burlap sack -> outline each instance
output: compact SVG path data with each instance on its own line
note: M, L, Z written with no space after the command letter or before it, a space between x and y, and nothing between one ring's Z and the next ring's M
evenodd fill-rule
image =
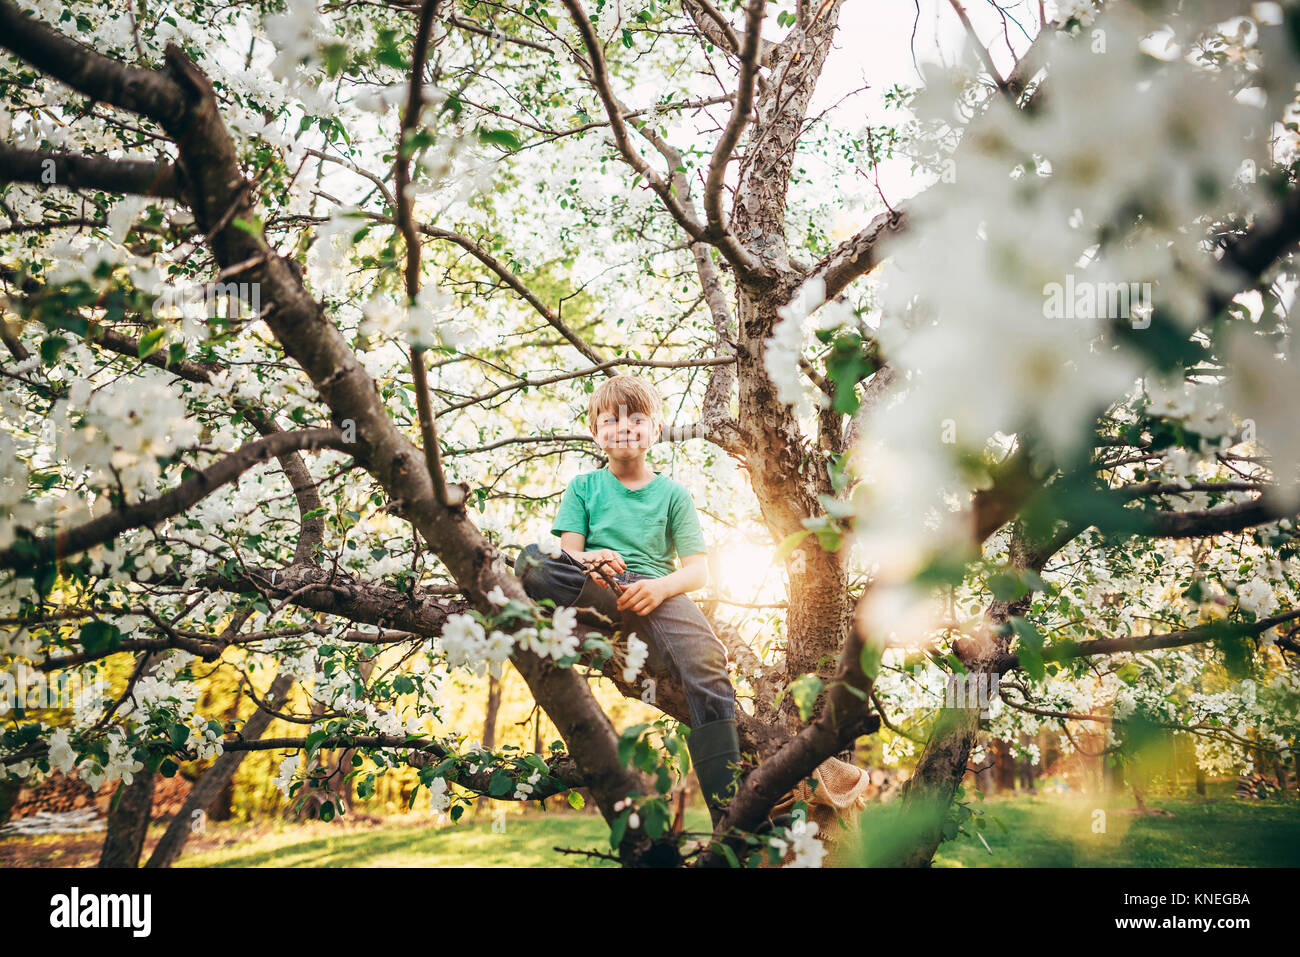
M829 758L814 770L813 777L819 782L814 791L804 780L773 808L771 817L790 812L797 801L806 801L808 806L808 820L817 825L817 838L823 842L827 852L822 866L837 866L844 863L846 840L856 823L857 814L867 805L867 791L871 785L870 775L864 769L835 758ZM789 864L794 856L788 852L780 864Z

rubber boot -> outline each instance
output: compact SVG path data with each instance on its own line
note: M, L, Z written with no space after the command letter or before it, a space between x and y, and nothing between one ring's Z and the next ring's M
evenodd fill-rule
M714 827L718 824L733 794L735 770L728 765L737 765L740 759L738 735L735 719L724 719L703 724L692 730L688 740L688 748Z

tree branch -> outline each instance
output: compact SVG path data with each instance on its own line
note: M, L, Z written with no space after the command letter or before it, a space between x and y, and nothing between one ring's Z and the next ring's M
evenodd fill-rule
M246 444L214 465L198 473L173 490L159 497L123 507L77 527L58 532L54 535L17 543L0 551L0 568L15 568L48 563L111 541L124 532L133 528L153 525L179 514L261 462L283 450L296 449L343 448L342 433L336 429L312 429L294 432L279 432Z
M20 150L0 143L0 183L23 182L44 186L56 185L72 191L83 189L175 199L179 198L175 169L171 163L121 159L39 150Z

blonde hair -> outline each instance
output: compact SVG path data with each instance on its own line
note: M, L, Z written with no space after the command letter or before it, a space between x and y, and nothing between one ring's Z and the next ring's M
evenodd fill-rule
M640 412L651 416L654 421L662 424L663 399L653 385L647 380L631 374L619 374L605 380L589 397L588 410L589 430L595 435L597 419L601 412L612 411L617 414L620 408L626 408L627 412Z

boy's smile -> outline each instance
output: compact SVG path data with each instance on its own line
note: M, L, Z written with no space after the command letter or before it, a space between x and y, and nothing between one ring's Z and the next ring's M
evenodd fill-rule
M596 439L598 445L613 459L632 461L643 456L657 437L661 427L649 414L638 412L629 412L620 408L621 415L612 411L601 412L597 418Z

